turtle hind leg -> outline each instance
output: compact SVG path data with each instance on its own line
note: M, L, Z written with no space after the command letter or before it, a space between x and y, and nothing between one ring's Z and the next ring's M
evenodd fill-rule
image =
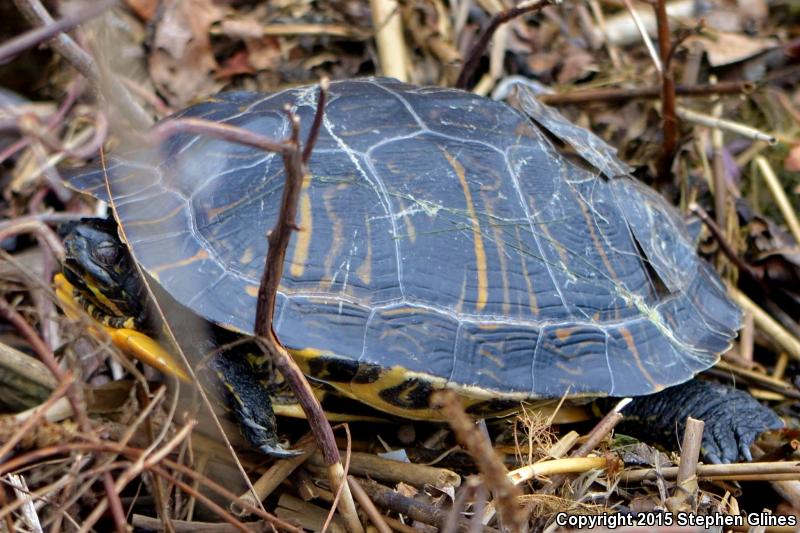
M261 380L263 376L251 365L247 351L239 349L224 350L214 358L210 364L220 383L220 387L230 410L237 422L242 434L251 446L265 454L274 457L295 457L299 452L282 447L276 433L277 427L269 390Z
M622 412L625 418L620 426L621 432L629 432L635 436L641 435L651 440L655 439L669 448L676 448L676 438L682 439L686 418L690 416L705 423L701 449L705 460L714 463L725 463L734 462L741 458L751 460L750 447L762 432L783 427L783 422L771 409L763 405L746 393L730 387L700 380L693 380L651 395L635 398Z

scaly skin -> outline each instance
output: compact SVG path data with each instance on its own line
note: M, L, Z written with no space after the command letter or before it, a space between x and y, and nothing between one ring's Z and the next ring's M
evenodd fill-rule
M668 444L670 448L675 447L675 438L682 439L688 415L705 423L701 451L706 460L713 463L727 463L737 461L740 457L746 460L752 460L750 447L762 431L783 428L783 422L773 411L745 393L734 388L699 380L693 380L652 395L635 398L622 412L625 418L620 426L620 431L642 436L649 441L656 439Z

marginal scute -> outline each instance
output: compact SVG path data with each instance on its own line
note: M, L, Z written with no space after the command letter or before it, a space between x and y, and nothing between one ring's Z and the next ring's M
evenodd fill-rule
M629 178L611 147L544 108L525 108L535 120L506 105L456 90L418 87L379 78L332 83L323 123L310 162L311 180L303 192L304 237L292 239L277 301L275 331L309 374L379 408L397 412L406 403L428 417L423 401L434 387L451 386L477 402L575 396L647 394L684 381L711 365L734 337L742 316L710 267L699 260L679 214L658 195ZM255 298L267 250L266 236L276 223L285 179L282 157L219 139L182 133L156 148L128 149L106 158L106 165L67 176L72 187L107 200L106 171L123 231L135 257L171 296L203 318L244 334L254 331ZM319 92L312 85L268 95L245 92L225 93L176 115L219 121L280 140L290 133L285 104L301 118L301 138L307 138ZM588 157L564 156L550 140L554 135L567 143L592 142Z

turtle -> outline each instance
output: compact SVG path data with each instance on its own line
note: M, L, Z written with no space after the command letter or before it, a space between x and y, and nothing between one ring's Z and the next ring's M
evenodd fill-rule
M777 414L741 391L693 379L729 348L741 324L741 313L712 267L699 257L681 215L657 193L634 179L609 145L523 93L523 112L505 103L456 89L416 86L388 78L367 78L332 82L299 203L297 225L277 295L273 330L312 383L389 415L437 421L442 415L429 404L434 390L453 388L473 416L489 416L518 408L521 402L544 402L565 398L578 403L600 398L635 397L631 412L652 428L674 433L689 413L706 421L703 453L714 462L749 457L749 446L761 431L782 426ZM277 220L285 176L282 156L217 138L181 132L155 148L141 148L107 156L103 163L70 171L65 178L72 188L113 203L115 220L86 220L66 230L67 256L63 271L80 303L111 328L142 330L152 323L136 265L183 314L210 326L203 333L212 347L253 333L257 294L267 249L267 235ZM241 127L275 139L287 138L291 129L286 107L299 117L304 139L313 121L319 91L306 85L268 94L244 91L224 92L175 114ZM215 367L248 442L263 452L278 455L287 451L279 445L270 397L268 364L234 342Z

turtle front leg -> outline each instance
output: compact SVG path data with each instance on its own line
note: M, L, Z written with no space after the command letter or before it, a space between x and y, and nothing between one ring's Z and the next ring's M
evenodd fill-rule
M773 410L761 404L751 396L734 388L700 380L694 380L651 395L635 398L622 412L624 418L619 430L628 431L635 435L644 435L651 439L661 439L675 447L675 438L682 439L686 418L690 416L705 423L701 450L705 459L713 463L727 463L737 461L740 457L746 460L752 460L750 447L762 432L783 427L783 423Z
M219 379L222 391L243 435L252 446L267 455L280 458L296 456L299 452L282 447L277 436L277 426L268 387L259 379L264 376L251 363L251 354L246 350L235 348L219 353L210 363L210 367ZM244 345L248 348L253 347L249 343Z

